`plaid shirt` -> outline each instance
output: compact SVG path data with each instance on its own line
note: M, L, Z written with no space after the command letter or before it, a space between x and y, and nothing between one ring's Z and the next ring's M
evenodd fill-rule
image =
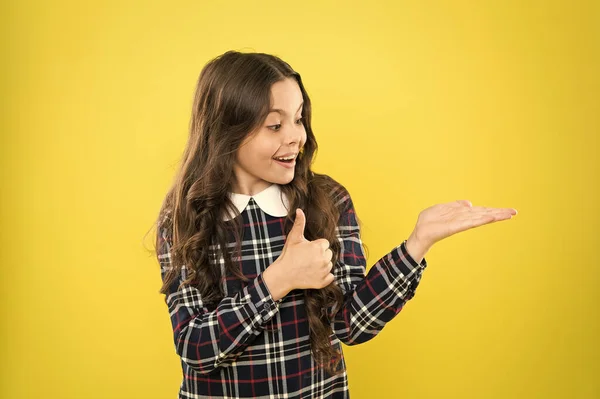
M245 284L236 279L224 279L225 297L212 312L206 307L198 290L191 286L177 287L186 276L186 268L182 268L180 279L173 284L167 296L167 303L174 334L175 349L181 360L183 377L178 398L349 398L345 360L342 355L340 366L345 371L337 376L330 376L316 365L310 349L309 328L302 290L294 290L278 301L273 300L262 277L262 272L279 257L285 242L284 223L286 218L265 213L273 206L259 206L257 200L261 194L243 201L237 201L244 225L241 259L234 256L232 260L240 264L244 275L251 280ZM366 274L366 262L355 211L350 195L344 188L332 194L338 205L344 207L336 230L341 244L341 254L334 268L335 280L344 293L345 303L332 321L333 333L330 338L333 347L341 351L341 343L352 345L363 343L376 336L383 327L398 314L407 301L413 297L427 263L424 258L419 265L406 251L406 240L377 261ZM160 244L157 252L162 278L171 266L171 235L159 226ZM271 189L270 198L263 198L263 204L276 199ZM214 266L223 269L222 257ZM233 235L230 239L231 249L234 244Z

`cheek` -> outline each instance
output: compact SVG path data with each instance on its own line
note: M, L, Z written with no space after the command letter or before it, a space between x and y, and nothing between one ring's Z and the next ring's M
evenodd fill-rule
M254 165L262 167L272 162L273 162L272 158L276 153L278 149L278 145L272 143L267 141L261 141L260 145L256 145L248 149L247 154L247 158L253 166Z
M252 139L247 141L238 151L238 158L243 165L252 167L251 166L271 160L272 156L277 152L277 145L273 141L261 136L257 136Z
M255 146L257 157L269 160L277 153L281 145L277 140L270 139L266 140L262 140L259 145Z
M247 169L250 168L257 163L258 160L262 158L260 154L261 154L261 148L257 146L252 142L250 142L245 145L241 147L238 151L237 157L238 163Z

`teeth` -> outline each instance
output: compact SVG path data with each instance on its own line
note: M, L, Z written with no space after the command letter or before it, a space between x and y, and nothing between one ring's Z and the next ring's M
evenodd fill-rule
M292 156L286 157L275 158L275 159L280 160L292 160L296 157L293 155Z

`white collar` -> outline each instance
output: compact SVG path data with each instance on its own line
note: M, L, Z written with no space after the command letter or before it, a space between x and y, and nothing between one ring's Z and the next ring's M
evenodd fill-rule
M262 211L272 216L279 217L288 215L289 201L287 197L278 184L274 183L272 185L260 192L252 196L243 194L233 193L229 193L230 198L240 213L242 213L247 206L251 198L253 198ZM224 220L228 220L232 219L234 215L230 212L229 216L226 213L223 217Z

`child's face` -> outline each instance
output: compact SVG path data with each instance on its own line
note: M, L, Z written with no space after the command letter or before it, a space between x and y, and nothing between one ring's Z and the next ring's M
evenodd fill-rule
M271 111L267 117L264 124L257 131L246 138L238 150L234 170L236 180L233 192L249 195L257 194L273 183L284 185L292 181L294 177L296 160L295 159L300 149L306 143L306 133L302 120L302 109L303 97L297 82L292 78L288 78L282 81L277 82L271 87L272 110L277 109L281 111ZM274 158L290 155L295 158L290 162L281 162Z

